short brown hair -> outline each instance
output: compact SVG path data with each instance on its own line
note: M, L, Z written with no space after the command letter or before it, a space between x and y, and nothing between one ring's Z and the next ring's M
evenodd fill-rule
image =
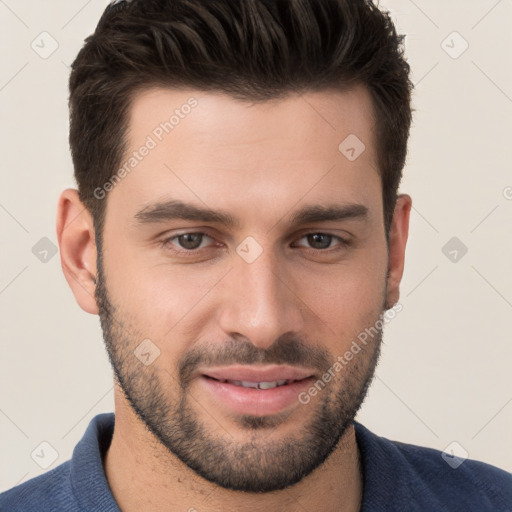
M403 36L398 36L388 12L382 11L370 0L125 0L110 4L103 14L94 33L88 37L73 64L69 83L70 127L69 139L80 198L92 215L97 233L102 233L106 202L97 198L94 191L113 176L125 155L129 111L134 94L150 87L188 87L206 91L220 91L240 100L263 101L280 97L292 92L316 91L329 88L343 90L360 83L370 90L376 114L376 132L378 163L382 182L385 229L388 234L407 152L407 144L412 115L410 102L413 86L409 78L409 66L403 55Z

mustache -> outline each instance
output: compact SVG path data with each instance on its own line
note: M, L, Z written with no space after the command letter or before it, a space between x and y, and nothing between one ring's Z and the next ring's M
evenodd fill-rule
M267 350L255 346L246 339L230 339L221 345L208 344L190 349L180 360L178 364L179 381L182 388L186 388L197 374L198 368L202 366L216 366L266 364L301 366L317 369L322 374L330 365L332 357L329 352L310 343L306 343L295 336L284 335L277 339Z

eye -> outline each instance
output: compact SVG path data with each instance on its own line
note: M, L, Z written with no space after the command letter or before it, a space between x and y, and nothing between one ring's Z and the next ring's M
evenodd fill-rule
M183 251L193 251L204 247L203 242L207 239L212 240L209 236L204 233L200 232L187 232L189 233L184 233L165 239L162 243L166 246L171 244L177 248L179 253L179 248Z
M303 236L300 240L306 239L307 243L310 244L310 248L317 250L323 250L330 249L333 247L331 245L333 241L337 241L339 246L345 246L349 243L340 237L324 233L319 232L317 233L310 233Z

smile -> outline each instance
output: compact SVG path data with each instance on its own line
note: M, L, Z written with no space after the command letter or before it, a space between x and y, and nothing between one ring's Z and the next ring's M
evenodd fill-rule
M288 380L268 381L259 382L243 381L223 379L215 379L221 382L229 383L237 386L241 386L247 388L253 388L263 390L270 389L281 386L289 384L296 381L292 380Z

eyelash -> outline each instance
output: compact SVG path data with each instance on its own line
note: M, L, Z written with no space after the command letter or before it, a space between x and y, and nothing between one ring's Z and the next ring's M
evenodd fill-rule
M310 247L302 247L310 251L313 251L319 253L328 253L337 251L347 247L350 245L350 241L347 240L336 235L319 231L314 231L303 234L299 239L300 240L309 236L318 234L327 236L339 242L338 248L315 249ZM162 240L160 244L162 248L167 248L171 245L173 240L185 235L201 235L208 238L214 239L205 233L200 231L191 231L177 234ZM179 255L194 256L198 254L202 249L206 249L209 247L202 247L204 248L188 249L179 249L173 248L170 250ZM201 243L204 242L202 238Z

